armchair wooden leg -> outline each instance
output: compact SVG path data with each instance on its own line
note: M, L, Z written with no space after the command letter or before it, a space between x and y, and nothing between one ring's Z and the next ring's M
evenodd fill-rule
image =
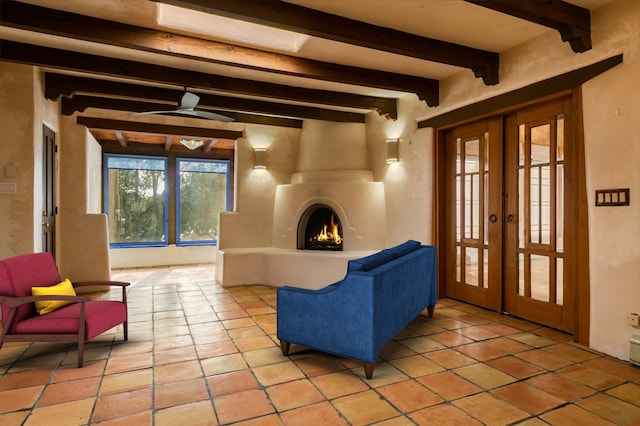
M365 375L367 379L371 379L373 375L373 371L374 369L375 363L364 363L364 367Z
M83 366L84 346L84 339L78 341L78 368L82 368Z
M84 348L86 332L85 311L85 302L80 302L81 306L80 310L80 314L78 324L78 368L82 368L83 364Z
M128 339L128 323L126 320L123 324L123 327L124 341L127 341Z
M284 356L288 356L291 344L288 342L280 341L280 344L282 352Z
M428 308L427 306L427 310L428 316L429 318L433 318L435 306L429 306Z

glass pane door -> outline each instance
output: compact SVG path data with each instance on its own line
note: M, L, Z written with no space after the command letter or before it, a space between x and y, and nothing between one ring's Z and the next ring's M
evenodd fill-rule
M495 235L491 228L499 228L501 223L501 168L500 127L497 122L489 120L455 129L447 135L447 161L450 179L449 188L448 217L455 219L449 226L452 238L448 246L448 258L453 259L448 264L453 280L447 279L447 294L475 304L495 309L499 308L500 267L501 261L496 247L501 247L499 241L494 241ZM492 287L492 278L498 276Z
M565 105L561 100L542 107L532 108L515 114L507 123L513 128L510 134L515 139L508 150L505 172L507 177L508 211L506 229L506 261L513 266L507 269L505 307L507 312L567 331L567 319L572 308L564 309L567 302L564 267L565 259L564 234L565 228L565 150L566 118Z

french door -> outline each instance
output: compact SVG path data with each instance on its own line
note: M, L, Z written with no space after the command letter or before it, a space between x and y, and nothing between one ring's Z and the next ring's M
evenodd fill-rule
M502 246L503 242L502 221L502 141L503 135L501 118L495 118L456 128L446 133L446 200L448 221L446 230L447 248L447 277L446 284L447 296L498 311L502 309Z
M445 132L446 249L446 296L530 320L572 333L574 322L573 284L567 271L567 248L571 246L572 224L569 216L572 166L570 157L571 121L566 119L571 110L571 101L567 98L520 110L513 113L454 128Z

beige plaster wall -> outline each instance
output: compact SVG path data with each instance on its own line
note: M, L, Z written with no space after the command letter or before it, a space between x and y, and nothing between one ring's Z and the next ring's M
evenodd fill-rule
M635 328L627 324L626 316L633 311L640 314L640 2L618 1L598 11L593 20L594 44L598 49L624 54L624 63L586 83L583 87L587 188L589 203L590 268L591 274L591 347L623 359L629 359L629 338L633 335L640 335L640 328ZM630 188L630 207L595 207L595 189Z
M417 129L417 119L423 115L427 106L414 95L407 95L398 101L398 119L394 121L381 117L375 113L368 114L366 119L367 129L367 140L369 148L371 167L374 174L374 180L384 183L386 202L387 226L387 247L412 239L428 244L432 244L433 171L433 129ZM386 142L387 138L399 138L398 154L399 162L390 164L386 164Z
M314 120L305 120L300 138L300 150L297 163L297 172L344 170L360 170L369 169L365 130L365 125L357 123L337 123Z
M43 94L43 79L39 69L29 66L0 62L0 138L0 183L15 185L15 193L0 193L0 258L42 250L41 217L42 169L42 151L43 123L57 133L58 127L57 103L45 100Z
M295 171L299 152L301 130L288 128L251 125L245 127L245 137L238 140L236 144L235 161L235 175L234 190L236 195L233 211L220 214L219 249L257 247L268 247L271 243L271 227L273 216L275 193L277 185L289 183L291 174ZM267 169L254 169L254 148L266 148Z
M88 280L110 280L110 265L108 252L107 225L106 216L96 211L89 211L89 206L96 206L95 201L89 199L89 195L99 194L95 179L90 179L96 166L101 161L99 151L96 147L97 143L84 126L76 125L76 116L63 116L60 121L61 129L58 142L59 148L59 212L57 221L58 263L61 275L75 281Z
M165 247L147 247L109 249L109 258L112 269L125 268L150 267L211 263L215 262L217 251L217 246L177 246L173 243Z
M0 130L0 184L16 184L16 193L0 193L0 258L33 252L34 248L34 165L35 161L34 120L34 94L35 73L34 68L0 61ZM13 167L16 175L8 178L5 173L7 166Z

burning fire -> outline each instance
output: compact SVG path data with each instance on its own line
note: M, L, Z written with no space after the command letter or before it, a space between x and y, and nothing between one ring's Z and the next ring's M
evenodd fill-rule
M329 224L323 224L323 230L315 237L316 241L323 242L332 242L336 244L340 244L342 242L342 238L339 233L338 225L335 221L333 214L331 217L331 229L332 230L328 231Z

